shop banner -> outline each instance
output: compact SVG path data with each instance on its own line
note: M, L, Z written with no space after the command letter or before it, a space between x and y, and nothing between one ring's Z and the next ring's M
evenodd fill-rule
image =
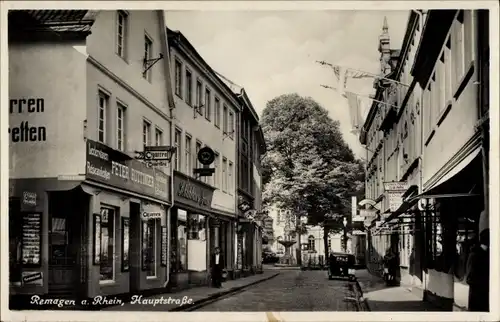
M214 188L207 185L199 182L193 178L190 178L180 173L175 172L174 177L174 198L175 202L180 202L193 207L210 210L211 206L214 192Z
M103 144L87 139L86 170L86 178L92 180L140 194L156 198L165 201L169 201L169 176L157 169L148 167L144 164L132 158L120 151L111 148Z

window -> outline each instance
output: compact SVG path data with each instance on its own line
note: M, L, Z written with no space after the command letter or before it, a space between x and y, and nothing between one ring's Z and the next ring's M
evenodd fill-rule
M464 54L465 66L468 67L473 60L474 62L475 56L475 40L476 36L474 16L473 10L461 10L463 15L464 41Z
M314 236L310 235L308 238L308 250L311 251L315 251L315 240Z
M458 87L459 83L464 73L464 44L463 37L464 35L463 14L459 14L458 18L454 22L452 26L451 38L452 42L451 47L453 49L451 53L453 56L452 60L453 66L453 82L452 86L454 92Z
M115 236L114 232L115 228L115 209L106 207L101 207L100 212L101 218L100 227L100 231L96 232L100 234L101 245L100 250L100 281L114 281L114 263L115 253L114 255L115 248L114 246Z
M187 212L181 209L177 209L177 229L176 234L172 234L172 238L174 241L173 245L177 245L173 249L173 257L176 257L175 265L173 265L173 270L178 272L182 272L187 271L187 237L188 233L187 228Z
M117 103L117 132L116 141L117 139L116 145L118 150L123 151L125 150L125 146L124 148L125 142L125 106L119 103Z
M233 163L231 162L229 162L228 171L228 182L229 182L228 186L228 190L231 195L234 188L233 187L233 180L234 182L233 173Z
M332 245L332 243L331 239L328 239L328 250L329 252L332 248L331 243Z
M158 219L154 219L150 220L142 221L142 250L143 266L143 270L146 271L146 278L156 277L156 263L157 255L156 257L157 249L157 233Z
M10 266L9 275L9 282L14 283L21 285L22 265L22 231L23 222L21 214L21 202L20 198L9 198L9 268Z
M448 38L447 43L444 49L444 74L445 72L444 83L445 87L443 91L445 92L445 100L448 101L452 99L452 63L453 65L451 54L451 42L450 38Z
M199 114L202 115L202 84L200 80L197 80L196 85L196 107Z
M109 96L104 93L100 91L99 90L98 101L98 141L102 143L106 143L106 122L107 110L109 98Z
M234 114L231 110L231 112L229 112L229 129L228 127L229 136L232 138L234 138Z
M214 176L214 185L216 188L220 188L220 158L218 153L216 152L215 151L214 168L215 169Z
M279 225L281 221L281 211L279 208L277 211L277 220L276 224Z
M121 57L125 59L126 59L126 47L127 35L128 29L127 31L128 25L127 27L128 15L123 11L118 11L117 16L117 30L116 49L116 53Z
M182 98L182 63L177 59L175 59L175 94Z
M186 69L185 76L186 74L185 82L186 80L186 94L185 92L186 98L186 103L191 106L192 106L192 72Z
M228 109L226 105L224 103L223 110L223 133L228 133Z
M148 60L152 59L153 51L153 47L152 49L153 44L152 40L146 35L145 34L144 45L144 50L145 50L144 54L144 58L145 62ZM143 77L149 81L151 81L151 76L152 68L150 68L145 72L143 72ZM149 65L145 64L144 63L144 71L148 66Z
M174 142L176 149L176 151L174 155L174 170L179 171L180 171L180 165L181 159L180 161L181 151L181 147L180 143L181 137L181 130L177 129L175 129L175 133Z
M188 240L198 240L205 241L206 239L206 220L205 215L188 213Z
M222 189L225 193L227 190L227 182L228 178L227 177L227 160L224 156L223 158L222 169Z
M443 52L439 61L438 62L437 77L439 89L438 105L436 111L437 111L436 116L437 117L438 116L440 111L444 109L446 96L446 82L445 65L444 52Z
M195 162L197 168L201 168L201 163L198 161L197 156L202 146L202 143L201 142L197 140L196 143L196 151L194 156Z
M206 88L205 91L205 118L209 121L211 121L211 93L210 89Z
M161 146L163 142L163 131L161 129L157 128L155 130L155 145L157 146Z
M151 123L145 120L143 120L143 146L147 146L151 145Z
M241 128L242 138L245 140L249 139L248 138L247 131L247 127L248 121L247 119L243 119L243 121L241 123Z
M186 133L185 142L185 164L186 168L185 170L187 175L191 175L193 170L191 154L192 137L187 134Z
M220 126L220 99L217 97L215 97L214 110L214 122L215 126L219 128Z

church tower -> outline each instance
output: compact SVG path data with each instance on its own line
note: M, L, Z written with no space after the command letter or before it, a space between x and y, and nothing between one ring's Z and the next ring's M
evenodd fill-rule
M390 38L388 30L388 26L387 17L384 17L384 20L382 29L382 33L379 37L379 46L378 50L380 54L380 71L382 75L388 75L391 71L390 61L391 59Z

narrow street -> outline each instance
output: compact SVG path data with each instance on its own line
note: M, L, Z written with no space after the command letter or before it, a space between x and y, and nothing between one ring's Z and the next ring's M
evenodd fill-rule
M263 283L250 287L239 293L226 297L202 307L198 308L197 311L317 311L357 311L356 303L346 298L350 298L354 297L352 289L355 283L344 280L328 280L327 271L315 271L283 270L280 275Z

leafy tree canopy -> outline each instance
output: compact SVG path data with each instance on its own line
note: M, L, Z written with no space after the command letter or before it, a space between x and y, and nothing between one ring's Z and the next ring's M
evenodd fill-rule
M350 196L359 193L364 187L364 166L361 161L356 160L352 151L345 142L339 128L339 122L331 119L326 110L310 97L302 97L297 94L286 94L277 97L268 102L261 118L261 124L267 144L267 152L263 160L264 203L268 205L277 205L281 208L289 210L295 214L308 217L308 223L312 225L326 225L334 232L342 229L343 216L350 213Z

